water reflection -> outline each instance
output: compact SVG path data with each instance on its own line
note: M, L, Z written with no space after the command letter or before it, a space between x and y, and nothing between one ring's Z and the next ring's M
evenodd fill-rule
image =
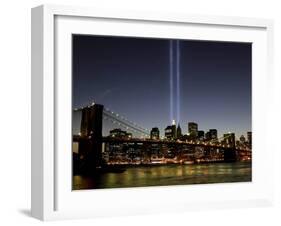
M194 165L171 165L147 167L144 166L127 168L126 172L120 173L104 173L95 177L73 176L73 190L82 189L107 188L137 187L150 186L173 185L195 184L210 183L239 182L251 181L252 176L251 167L251 163L247 162L239 162L235 163L225 163Z

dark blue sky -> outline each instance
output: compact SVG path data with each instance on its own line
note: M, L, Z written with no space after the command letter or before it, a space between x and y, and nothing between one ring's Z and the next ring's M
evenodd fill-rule
M93 101L102 104L107 108L124 116L145 128L159 127L162 134L165 127L171 123L170 110L170 40L164 39L132 38L73 35L73 108L80 107L87 105ZM180 80L180 97L179 101L180 109L180 123L184 133L187 133L187 122L192 121L199 123L199 129L206 130L216 127L220 135L231 130L238 135L244 134L251 129L251 43L235 43L181 40L179 44L180 56L179 68Z

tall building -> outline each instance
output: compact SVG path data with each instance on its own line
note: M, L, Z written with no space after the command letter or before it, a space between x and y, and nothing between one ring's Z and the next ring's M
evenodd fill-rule
M209 131L205 133L205 140L208 141L211 139L210 136L211 138L210 133Z
M210 131L206 132L205 137L206 141L211 141L209 140L215 141L219 140L218 139L217 129L210 129L208 130Z
M188 125L188 130L189 136L193 139L197 138L198 134L198 124L194 122L189 122Z
M247 141L249 144L251 148L252 145L252 132L247 132Z
M118 128L111 130L109 136L115 138L132 138L132 133L129 133Z
M205 137L205 132L203 130L199 130L198 133L198 139L201 141L203 141Z
M243 145L246 141L245 137L243 136L245 135L241 135L239 141L240 139L240 141Z
M217 130L218 129L211 129L209 130L210 134L210 139L213 140L217 140L218 139Z
M180 125L181 124L178 124L177 131L177 137L175 138L180 139L182 136L182 131Z
M176 125L170 125L172 126L167 126L165 129L165 137L168 139L176 139L176 131L177 133L176 129Z
M160 134L159 129L156 127L155 127L151 129L150 134L150 139L157 140L159 140Z

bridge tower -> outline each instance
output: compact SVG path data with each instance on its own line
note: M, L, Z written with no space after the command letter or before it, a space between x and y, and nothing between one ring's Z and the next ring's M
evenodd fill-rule
M86 168L90 169L94 169L97 167L101 166L102 158L102 129L103 115L103 111L104 105L95 104L93 105L82 109L82 115L80 131L82 138L87 138L79 143L79 151L83 152L85 157L86 164Z
M235 134L233 133L227 133L229 134L224 134L224 144L228 145L230 147L226 149L224 151L224 161L227 162L233 162L237 161L236 147L235 140Z

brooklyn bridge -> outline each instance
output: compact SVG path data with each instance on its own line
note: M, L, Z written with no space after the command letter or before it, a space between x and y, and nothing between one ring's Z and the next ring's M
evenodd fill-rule
M73 142L78 144L78 161L82 159L87 169L95 169L113 163L106 159L104 153L107 151L112 152L111 147L118 145L131 146L131 151L130 156L136 156L135 152L139 151L143 159L139 159L139 163L153 164L155 159L161 159L161 163L182 163L191 162L195 163L200 162L232 162L245 160L251 160L252 156L252 152L250 146L238 146L233 142L224 142L229 138L225 136L219 138L207 140L176 138L178 139L154 139L150 137L149 130L140 126L117 113L110 110L99 104L92 103L91 105L73 110L81 113L80 133L73 136ZM129 132L140 135L138 137L130 136L103 136L103 120L111 122L115 128L121 128ZM201 154L193 150L201 150ZM157 158L153 155L156 151ZM162 153L163 155L159 157L159 153ZM134 161L127 161L128 164ZM211 156L214 151L216 154ZM209 157L206 157L207 153ZM117 164L116 160L114 163Z

